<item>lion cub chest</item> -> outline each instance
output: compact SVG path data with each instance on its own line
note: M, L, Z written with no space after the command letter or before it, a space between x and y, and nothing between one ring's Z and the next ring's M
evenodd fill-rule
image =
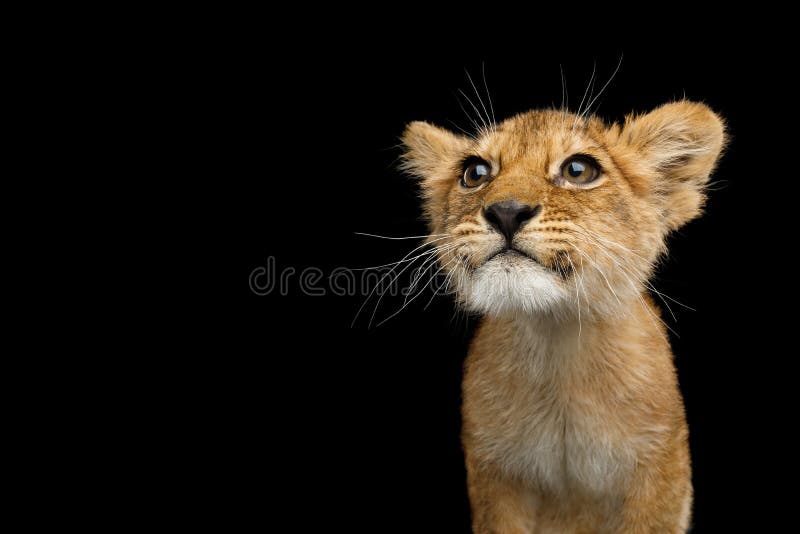
M581 372L573 372L553 362L558 353L524 353L525 360L506 364L503 355L470 354L479 362L468 362L464 385L465 439L469 440L469 449L478 459L499 467L515 478L525 480L544 491L558 493L580 493L593 495L613 493L633 470L640 441L625 423L623 414L615 411L614 403L607 398L608 392L592 382L592 378Z

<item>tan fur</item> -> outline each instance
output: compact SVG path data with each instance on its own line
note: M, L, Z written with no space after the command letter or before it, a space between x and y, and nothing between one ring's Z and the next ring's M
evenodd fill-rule
M470 139L422 122L410 124L404 136L406 169L421 179L424 208L439 255L463 305L485 315L466 360L463 390L463 442L466 456L474 533L685 532L690 522L692 492L687 427L669 344L660 315L646 288L655 263L664 251L665 236L702 212L704 189L725 142L724 124L707 106L685 101L665 105L645 115L628 117L621 126L554 110L534 111L518 115ZM490 257L504 247L504 239L483 219L482 208L505 199L542 207L540 213L517 233L512 244L530 256ZM593 156L603 169L599 180L587 188L578 188L558 179L563 160L577 153ZM467 156L477 156L491 164L493 179L475 189L460 186L461 164Z

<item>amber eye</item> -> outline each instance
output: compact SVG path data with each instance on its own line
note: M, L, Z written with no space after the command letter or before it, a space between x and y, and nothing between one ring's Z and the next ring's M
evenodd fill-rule
M491 168L489 164L482 160L475 160L465 165L461 182L464 187L472 188L480 185L487 181L491 174Z
M576 156L567 160L562 167L561 172L563 178L574 184L582 185L592 182L598 178L600 174L597 164L591 158L584 156Z

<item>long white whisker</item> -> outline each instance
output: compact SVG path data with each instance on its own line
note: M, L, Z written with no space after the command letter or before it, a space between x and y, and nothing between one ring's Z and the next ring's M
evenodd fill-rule
M483 129L479 128L479 130L488 131L489 129L488 125L481 114L480 110L477 107L469 97L463 90L459 89L459 91L473 108L481 121L484 127Z
M406 296L404 302L408 302L408 297L416 288L423 275L430 267L434 266L439 258L439 254L457 247L459 244L449 244L450 246L446 245L436 250L436 254L432 255L424 261L422 265L418 268L415 275L406 291Z
M478 138L472 133L466 130L451 120L449 120L450 124L451 124L457 129L470 138L477 142Z
M384 274L379 280L360 307L355 316L351 324L351 328L352 328L361 312L367 303L386 277L392 273L400 263L402 263L407 260L407 258L420 249L430 245L432 243L449 237L451 236L445 236L424 242L405 255L400 261L396 262L396 264L389 272ZM423 253L414 258L414 260L419 257L426 255ZM409 266L414 262L409 259Z
M636 270L632 273L620 263L598 243L595 240L594 244L598 249L603 252L620 268L620 272L631 287L635 295L644 309L653 317L663 324L666 328L678 337L680 337L675 330L670 327L664 320L654 314L646 304L640 293L643 287L635 285L634 278L641 283L644 283L640 272L638 276ZM672 315L671 310L667 304L667 307ZM586 237L591 237L586 234L585 233ZM633 279L631 276L633 273Z
M483 110L488 122L491 123L491 118L487 109L478 90L469 73L465 68L466 74L470 83ZM492 130L491 129L488 125L486 130Z
M412 302L423 293L427 285L426 285L410 299L404 302L400 309L395 312L377 324L375 328L379 327L386 322L400 313ZM441 270L445 268L450 262L444 266L440 267L432 276L431 279L437 275Z
M620 244L610 240L605 239L598 235L594 235L595 238L603 241L608 244L613 245L628 253L636 256L648 263L650 263L650 261L635 252ZM654 288L650 283L645 280L648 284L651 290L660 295L662 295L677 304L683 307L693 311L697 311L696 309L681 302L668 295L661 293Z
M349 268L348 271L367 271L374 270L386 267L398 266L403 263L412 262L421 257L429 255L436 251L432 249L423 252L410 258L398 260L398 261L386 264L376 266L361 268Z
M368 324L368 329L372 324L375 316L382 300L386 292L382 291L375 305L372 315ZM399 278L404 272L410 268L413 262L411 262L393 276L389 283L388 287L391 288L392 286ZM436 249L429 252L433 255L436 255L440 250ZM449 245L443 245L443 247L447 247ZM380 286L380 280L379 283L376 287ZM450 244L454 246L456 245Z
M603 93L609 85L619 71L622 64L623 59L623 55L621 54L618 64L611 76L598 93L587 105L583 114L584 118L588 113L592 106Z
M368 328L371 328L373 322L378 309L382 300L386 293L386 291L382 290L379 296L374 308L368 324ZM394 283L398 280L399 276L409 269L414 262L411 262L398 272L393 275L390 279L388 284L388 288L391 288ZM376 285L376 289L381 286L383 280L383 276ZM435 251L431 251L430 254L435 254ZM373 293L375 290L373 288Z
M583 108L584 101L589 93L590 89L593 85L596 71L596 61L593 65L592 75L591 73L590 79L580 103L578 107L577 114L574 122L572 128L571 132L573 134L578 121L581 117L581 112Z
M400 260L382 265L360 268L349 268L350 271L358 271L369 270L398 265L407 261L412 261L421 256L416 256L413 258L407 258L412 254L418 250L439 241L449 238L450 234L445 236L427 241L416 247ZM428 254L431 251L426 251L420 255Z
M492 118L492 123L496 131L497 123L493 106L493 102L489 90L486 77L485 66L485 62L482 62L482 75L485 91L486 89L486 95L489 102L490 109Z
M446 277L444 282L437 288L436 292L429 301L425 308L427 308L440 289L444 287L446 292L449 287L457 272L457 268L452 268L450 274ZM472 253L470 254L456 256L458 257L457 266L462 265L467 266L477 253Z
M665 298L670 300L679 305L690 310L695 311L697 310L659 291L648 281L646 276L637 268L632 264L631 260L623 255L618 258L623 260L634 273L636 277L661 299L672 317L677 323L677 318L666 301ZM604 247L596 240L601 240L606 243L613 245L630 254L636 256L650 265L650 261L633 251L622 245L611 240L605 239L598 235L592 235L584 233L586 237L595 239L595 245L611 259L616 262L615 257L606 251L606 247ZM617 264L622 268L624 266Z
M443 287L447 288L450 282L454 276L456 272L455 268L453 268L445 279L443 283L438 286L431 297L428 301L423 309L426 310L430 305L434 299L439 293L439 290ZM456 255L457 263L461 263L463 260ZM452 263L452 259L448 264ZM470 258L474 255L470 255L469 258Z
M581 250L577 245L571 243L575 250L588 260L591 265L599 272L605 281L609 289L616 299L621 306L622 302L609 281L604 272L600 267L598 263Z
M689 310L693 311L697 311L696 309L681 302L668 295L657 290L648 282L647 283L650 290L657 294L659 296L668 299L674 303L679 305Z
M677 336L678 334L670 328L668 324L659 317L654 314L647 305L641 295L642 288L635 283L634 280L641 281L641 279L634 274L632 277L630 272L617 262L610 256L609 256L617 265L620 269L620 272L631 288L635 296L648 314L660 322ZM602 247L598 246L599 250L603 251ZM655 323L650 319L652 323L655 327ZM607 255L609 253L604 251Z
M359 232L354 232L355 235L359 235L364 236L384 239L393 240L420 239L425 239L425 238L441 236L449 237L454 234L433 234L413 236L403 236L399 237L385 236L367 233Z
M480 133L481 129L480 125L475 121L467 110L462 103L460 98L456 94L456 99L459 106L464 113L467 118L476 130L476 134ZM477 135L471 135L471 137L477 139ZM464 93L460 89L459 92Z

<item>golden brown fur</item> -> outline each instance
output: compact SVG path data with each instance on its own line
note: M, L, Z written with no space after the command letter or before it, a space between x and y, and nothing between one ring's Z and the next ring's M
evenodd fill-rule
M410 124L404 136L406 169L421 179L424 210L430 224L432 242L463 306L485 315L466 360L463 390L463 436L475 533L685 532L690 522L692 493L687 428L670 349L659 312L649 297L647 280L664 248L665 235L702 213L705 187L725 142L724 127L720 118L704 105L685 101L665 105L645 115L628 117L623 124L609 124L555 110L525 112L469 139L421 122ZM505 247L505 239L488 224L482 210L493 203L512 200L542 208L513 238L513 246L528 255L496 254ZM584 189L559 179L562 162L578 152L593 157L603 170L599 180ZM466 157L480 157L491 165L492 180L470 190L458 183Z

